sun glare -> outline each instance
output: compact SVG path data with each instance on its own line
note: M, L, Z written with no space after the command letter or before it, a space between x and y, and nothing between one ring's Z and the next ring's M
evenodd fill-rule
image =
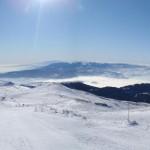
M51 1L55 1L53 0L34 0L37 2L41 4L43 4L47 3Z
M40 4L41 5L55 4L60 2L61 1L63 0L34 0L35 2Z

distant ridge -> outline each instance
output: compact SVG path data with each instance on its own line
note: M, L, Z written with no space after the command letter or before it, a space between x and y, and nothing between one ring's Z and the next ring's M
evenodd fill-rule
M92 62L70 62L72 63L66 62L59 62L55 61L53 62L46 62L45 65L37 65L36 68L29 69L17 71L14 71L0 74L0 78L19 78L23 77L28 78L50 78L57 79L62 78L60 79L66 78L70 78L80 76L99 76L99 75L117 78L127 78L131 76L137 76L145 74L150 74L150 67L137 65L123 64L100 63Z
M119 88L113 87L109 87L99 88L92 86L87 85L81 82L66 82L61 84L69 88L79 90L85 91L93 94L98 96L102 96L102 97L114 99L128 101L141 102L150 103L150 84L137 84L123 87Z

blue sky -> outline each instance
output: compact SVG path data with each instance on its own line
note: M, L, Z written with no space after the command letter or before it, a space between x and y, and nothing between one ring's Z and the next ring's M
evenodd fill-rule
M51 4L39 2L39 0L30 0L30 5L24 2L26 0L0 0L0 7L0 64L20 64L45 61L50 60L62 60L73 61L77 60L86 61L113 62L127 63L150 64L150 1L148 0L60 0L57 2L53 2L57 0L52 0ZM67 4L62 5L66 1Z

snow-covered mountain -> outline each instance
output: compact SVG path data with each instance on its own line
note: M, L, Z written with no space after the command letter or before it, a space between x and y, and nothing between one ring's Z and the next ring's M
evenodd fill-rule
M150 105L148 104L122 101L118 101L111 99L107 99L90 94L91 93L70 89L59 83L50 83L36 82L36 83L4 85L5 84L0 85L0 149L5 150L77 150L134 150L132 149L141 150L149 150L150 129L149 127L150 123L149 119L150 113ZM136 126L130 125L127 120L128 116L128 107L130 107L130 121L135 121L137 122Z
M145 76L150 74L150 67L146 66L135 65L125 64L117 64L101 63L97 63L91 62L87 63L79 62L71 62L73 63L65 62L48 62L42 65L43 66L40 65L33 68L28 69L19 71L13 71L5 73L1 73L0 76L2 78L22 78L26 77L31 78L51 78L56 79L71 78L81 76L101 76L119 78L126 78L134 76Z
M116 100L104 95L97 94L91 90L96 90L98 93L100 89L90 86L89 90L72 89L65 86L60 82L77 81L84 81L84 83L109 86L115 85L120 86L135 83L135 80L127 79L138 76L142 77L149 76L150 72L150 68L145 66L122 64L111 64L91 63L73 62L75 63L59 62L46 62L25 70L12 71L10 72L0 74L1 79L0 82L0 150L71 150L130 150L134 149L139 150L149 150L150 128L150 123L149 119L150 115L150 104L146 103L137 103L132 100L127 102L126 100L122 101ZM125 91L129 92L130 89L133 93L133 87L125 87ZM142 99L145 92L142 91ZM112 89L114 89L118 91L117 87ZM11 80L7 81L9 77Z

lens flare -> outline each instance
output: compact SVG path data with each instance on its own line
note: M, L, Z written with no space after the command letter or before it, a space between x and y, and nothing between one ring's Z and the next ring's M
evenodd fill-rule
M59 4L64 2L68 0L33 0L35 4L36 3L39 3L41 5L48 5Z
M71 8L71 11L74 5L75 7L78 1L79 0L6 0L14 7L18 9L16 10L20 10L28 14L33 13L31 12L35 13L37 10L37 16L35 24L35 32L33 40L33 49L37 49L39 42L38 42L40 35L40 31L42 20L42 18L45 12L47 13L50 10L56 9L57 10L67 8Z

